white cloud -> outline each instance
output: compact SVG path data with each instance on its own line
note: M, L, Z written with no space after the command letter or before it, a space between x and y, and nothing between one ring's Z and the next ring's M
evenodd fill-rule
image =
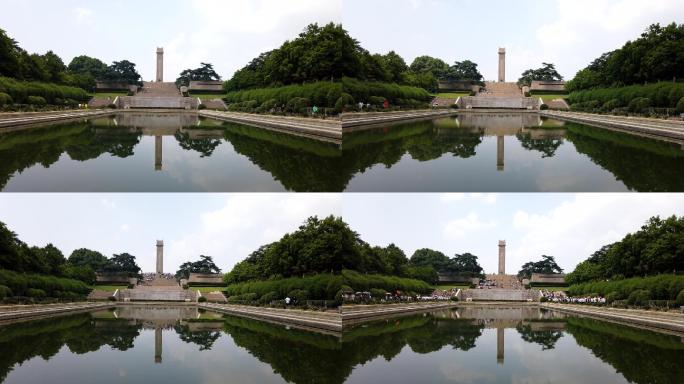
M555 256L558 263L568 272L602 246L621 239L628 233L636 231L649 218L656 215L667 216L674 214L683 215L684 195L636 194L579 194L544 213L533 213L523 210L516 211L512 219L512 227L520 233L520 237L507 239L509 250L507 257L507 265L514 265L518 267L529 260L538 260L542 254Z
M120 231L128 232L130 230L130 226L127 224L122 224L120 228L122 230Z
M537 29L538 51L544 55L522 52L519 57L510 57L517 60L530 59L538 60L534 67L540 66L542 60L556 63L560 72L571 78L575 73L601 54L621 47L628 40L634 40L651 24L657 22L664 24L684 20L684 8L681 1L663 0L608 0L604 1L588 0L556 0L557 18L543 24Z
M335 194L255 194L245 194L231 195L224 206L217 210L202 214L200 221L200 226L194 231L168 244L165 248L165 258L168 254L169 265L178 265L185 261L196 259L201 254L214 256L214 259L221 268L227 271L237 262L242 260L261 245L278 240L283 235L296 229L308 217L315 215L322 217L331 215L342 216L342 197Z
M89 9L81 7L77 7L74 11L78 23L90 23L93 15L93 11Z
M182 31L165 43L165 65L169 74L177 73L186 68L196 68L202 61L214 63L218 73L227 78L232 77L233 72L247 64L250 60L263 52L278 47L286 40L295 38L307 24L315 23L341 22L341 0L299 0L291 1L269 0L194 0L191 4L192 20L201 20L200 27L186 32Z
M443 234L448 237L462 237L466 235L466 233L484 230L494 228L498 225L495 220L485 221L481 220L477 213L471 212L465 217L449 221L445 226L443 230Z
M493 193L444 193L440 195L440 201L447 203L452 202L463 201L467 199L471 199L477 201L487 204L492 204L496 203L499 194Z

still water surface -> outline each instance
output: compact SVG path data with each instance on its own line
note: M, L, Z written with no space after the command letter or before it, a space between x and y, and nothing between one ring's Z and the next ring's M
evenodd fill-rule
M543 119L535 114L468 115L395 125L345 134L341 143L331 143L243 125L202 119L190 114L129 113L91 120L0 134L0 189L7 191L119 191L123 192L212 191L298 191L402 191L409 192L432 191L446 192L473 191L568 191L684 191L684 149L679 145L583 125Z
M199 311L193 308L156 307L151 309L126 307L0 327L0 382L15 383L130 383L344 383L388 382L393 383L628 383L680 383L684 373L684 342L681 338L533 308L512 306L496 308L467 307L397 318L359 325L341 335L313 333L275 324Z

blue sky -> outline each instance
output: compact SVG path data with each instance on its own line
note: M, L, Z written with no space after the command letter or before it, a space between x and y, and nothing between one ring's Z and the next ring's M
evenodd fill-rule
M28 51L42 53L52 49L68 63L76 55L87 54L108 61L128 59L138 64L139 70L145 80L153 79L156 46L163 46L166 51L166 81L173 81L182 69L199 66L200 62L211 62L226 79L260 53L278 47L284 40L293 38L309 23L341 22L371 52L384 53L394 49L410 63L416 56L426 54L439 57L449 62L470 59L478 63L486 79L496 77L497 50L500 45L507 48L507 80L515 80L524 69L538 66L544 61L556 63L560 73L569 78L602 53L616 48L636 37L652 22L684 21L684 8L679 0L524 0L517 1L431 0L187 0L152 1L116 0L107 1L65 0L56 1L34 0L0 0L0 25Z
M212 255L222 269L227 270L261 245L273 241L294 230L309 216L341 215L369 244L385 246L394 241L409 257L416 249L425 247L439 250L450 256L468 251L479 256L481 264L488 273L496 270L498 240L507 240L507 271L514 274L524 262L539 259L542 254L555 256L562 267L569 271L603 245L621 239L626 233L635 231L651 216L684 215L684 194L515 194L269 194L249 193L245 194L0 194L0 219L30 245L42 246L52 242L68 256L75 249L83 247L97 250L109 256L115 253L128 252L137 256L140 265L146 272L154 269L155 240L165 241L165 270L173 273L182 262L197 259L199 254Z

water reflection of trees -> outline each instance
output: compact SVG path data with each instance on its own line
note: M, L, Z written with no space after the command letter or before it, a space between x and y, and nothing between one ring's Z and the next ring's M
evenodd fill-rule
M199 351L211 350L215 341L219 339L221 335L221 332L217 330L205 330L195 331L191 330L189 324L178 324L174 326L174 329L182 341L195 344L199 346Z
M4 187L15 172L21 172L37 164L47 168L57 162L63 153L67 153L72 160L85 161L94 159L105 153L109 153L113 156L124 158L134 155L134 147L140 142L140 134L131 132L125 129L109 128L107 134L98 133L86 123L71 123L43 128L13 132L0 135L0 188Z
M541 345L542 350L547 350L554 349L557 341L563 336L563 332L560 330L533 330L531 323L521 323L516 326L516 328L522 339L527 342Z
M567 332L573 336L577 344L591 350L592 354L601 360L609 364L628 381L635 383L679 383L684 376L684 345L678 337L655 333L585 318L568 318L567 323Z
M534 150L542 153L542 158L553 157L557 149L562 145L563 141L562 137L555 138L551 137L534 138L532 132L521 132L516 134L516 137L519 141L522 147L523 148L531 151Z
M573 143L577 152L587 155L591 161L610 172L630 189L642 192L673 191L684 191L684 180L681 176L681 169L684 169L684 150L678 145L623 133L576 124L566 124L568 130L566 136L567 140Z
M190 133L186 132L177 132L174 136L179 144L179 146L185 150L193 150L199 152L202 158L211 156L216 148L222 143L222 139L210 138L191 138Z
M10 325L0 328L0 381L4 380L13 367L37 356L47 360L56 355L63 346L67 346L73 354L83 354L100 349L103 345L107 345L114 349L124 351L133 347L133 343L142 326L122 321L91 321L90 314L78 314L69 316Z
M366 363L380 356L388 361L396 357L407 345L414 352L423 354L436 351L446 346L450 346L454 349L467 350L473 348L484 327L467 320L418 315L414 316L368 324L357 327L344 334L341 341L335 337L311 333L294 329L286 329L282 327L247 319L233 318L226 318L226 331L238 346L243 347L259 360L268 364L287 381L297 383L313 382L330 383L341 383L345 381L356 366Z

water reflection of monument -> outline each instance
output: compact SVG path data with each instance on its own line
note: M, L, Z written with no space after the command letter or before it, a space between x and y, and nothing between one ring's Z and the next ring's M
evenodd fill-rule
M154 363L162 363L163 347L163 332L167 330L172 330L178 326L185 328L188 332L192 333L212 331L221 331L223 328L223 322L219 313L207 313L201 314L198 308L194 306L144 306L130 305L115 308L113 312L114 317L120 320L126 320L132 324L137 324L141 325L143 329L154 330ZM109 317L109 311L103 311L101 312L94 312L92 315L96 321L101 314L107 322L111 321ZM208 316L214 316L216 321L207 319ZM194 321L202 316L203 320L199 322Z
M520 326L527 327L533 332L556 331L561 331L565 330L565 315L544 310L536 306L512 305L511 306L481 307L471 306L458 308L453 312L456 317L463 318L472 318L475 323L482 324L487 328L496 330L496 359L498 364L504 364L505 354L505 330L508 328L516 328Z
M155 146L154 155L154 169L160 172L163 168L163 136L175 136L178 134L186 135L188 139L192 140L213 139L224 139L223 129L206 129L198 128L201 122L197 113L190 112L186 113L175 111L171 113L159 112L149 112L142 113L132 112L128 112L117 114L112 120L106 119L96 119L93 123L96 127L106 125L111 126L126 127L130 133L136 133L146 136L154 136L154 142ZM96 134L107 134L109 130L103 129L96 129Z
M463 113L458 115L454 120L457 126L479 132L484 136L496 136L496 147L497 151L496 162L497 170L503 171L505 167L505 136L515 136L521 134L530 135L532 139L538 140L549 139L562 139L566 133L562 128L564 123L559 121L557 127L548 127L543 124L547 124L538 113L521 113L511 112L509 113ZM543 127L543 129L533 129Z

